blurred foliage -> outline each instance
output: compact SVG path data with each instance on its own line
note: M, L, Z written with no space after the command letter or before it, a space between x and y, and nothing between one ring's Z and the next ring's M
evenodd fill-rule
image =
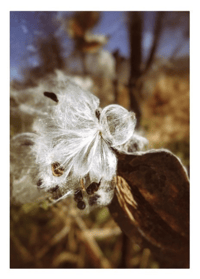
M168 73L158 75L155 87L152 93L144 102L142 106L143 112L142 124L146 131L146 136L148 139L152 148L168 148L183 160L184 165L189 169L189 82L188 73L179 75L174 73L172 75Z

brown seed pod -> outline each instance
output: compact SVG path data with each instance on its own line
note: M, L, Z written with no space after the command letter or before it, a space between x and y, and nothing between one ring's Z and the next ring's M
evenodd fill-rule
M143 248L149 248L162 267L177 268L189 267L189 180L186 172L179 159L168 150L160 149L162 150L152 150L145 152L139 152L134 154L118 155L118 174L121 176L116 179L116 187L114 199L109 207L111 214L122 230L128 237Z
M60 166L60 163L56 162L54 162L51 166L53 175L57 177L61 176L64 172L64 168Z

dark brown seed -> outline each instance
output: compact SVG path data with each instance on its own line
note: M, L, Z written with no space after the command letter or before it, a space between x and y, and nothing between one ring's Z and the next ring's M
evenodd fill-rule
M56 185L56 186L48 190L48 193L49 191L52 195L52 197L55 201L56 200L62 197L63 194L62 193L60 190L60 189L59 185Z
M99 119L100 117L100 110L98 109L96 109L95 113L97 118Z
M43 181L41 180L43 179L39 179L37 182L37 186L40 187L41 186Z
M64 171L64 168L60 166L61 165L57 162L56 162L52 164L52 171L53 175L58 177L62 175Z
M86 205L84 201L80 201L77 203L77 207L81 210L85 209Z
M74 196L74 200L77 202L82 200L83 198L82 191L78 189L78 190L75 191Z
M96 183L95 182L91 183L87 188L86 191L88 195L92 195L94 192L98 191L100 184L101 183Z
M20 145L25 146L33 146L34 144L34 142L30 140L27 140L25 141Z
M52 197L55 201L56 200L62 197L62 192L61 194L60 190L56 190L58 191L52 192Z
M99 195L95 195L89 198L89 205L91 206L96 204L98 199L100 196Z
M56 102L58 102L58 99L55 93L51 92L44 92L44 96L45 96L51 99Z
M52 192L50 193L56 192L59 188L59 186L57 184L56 186L48 190L48 192Z
M88 188L86 190L87 194L89 195L93 194L93 190L91 186L92 185L88 186Z
M136 143L134 143L133 146L136 151L140 150L138 148L138 144Z

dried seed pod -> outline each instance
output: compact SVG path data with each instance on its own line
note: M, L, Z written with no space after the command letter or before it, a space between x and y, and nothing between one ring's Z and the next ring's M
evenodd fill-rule
M137 152L133 155L118 155L118 173L121 177L116 180L117 184L115 192L115 196L109 207L113 217L123 231L136 243L143 247L149 248L160 263L161 267L189 267L189 180L186 171L178 158L169 151L164 150L152 150L145 152Z

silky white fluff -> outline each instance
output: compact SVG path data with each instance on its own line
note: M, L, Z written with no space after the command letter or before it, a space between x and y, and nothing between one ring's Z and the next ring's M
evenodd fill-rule
M110 105L106 107L101 111L99 108L99 99L95 96L88 92L84 91L79 87L70 82L66 85L66 90L57 94L59 102L50 108L48 114L37 121L34 125L35 130L39 136L37 138L33 147L33 151L36 158L36 162L39 166L38 179L42 178L42 188L49 189L59 184L59 186L70 189L79 184L81 179L89 176L89 183L104 181L111 181L116 174L117 159L112 147L116 147L125 143L130 139L134 132L136 121L134 114L129 112L124 108L118 105ZM59 177L53 176L51 166L54 162L58 162L64 169L63 175ZM96 113L97 108L100 112L99 120Z

